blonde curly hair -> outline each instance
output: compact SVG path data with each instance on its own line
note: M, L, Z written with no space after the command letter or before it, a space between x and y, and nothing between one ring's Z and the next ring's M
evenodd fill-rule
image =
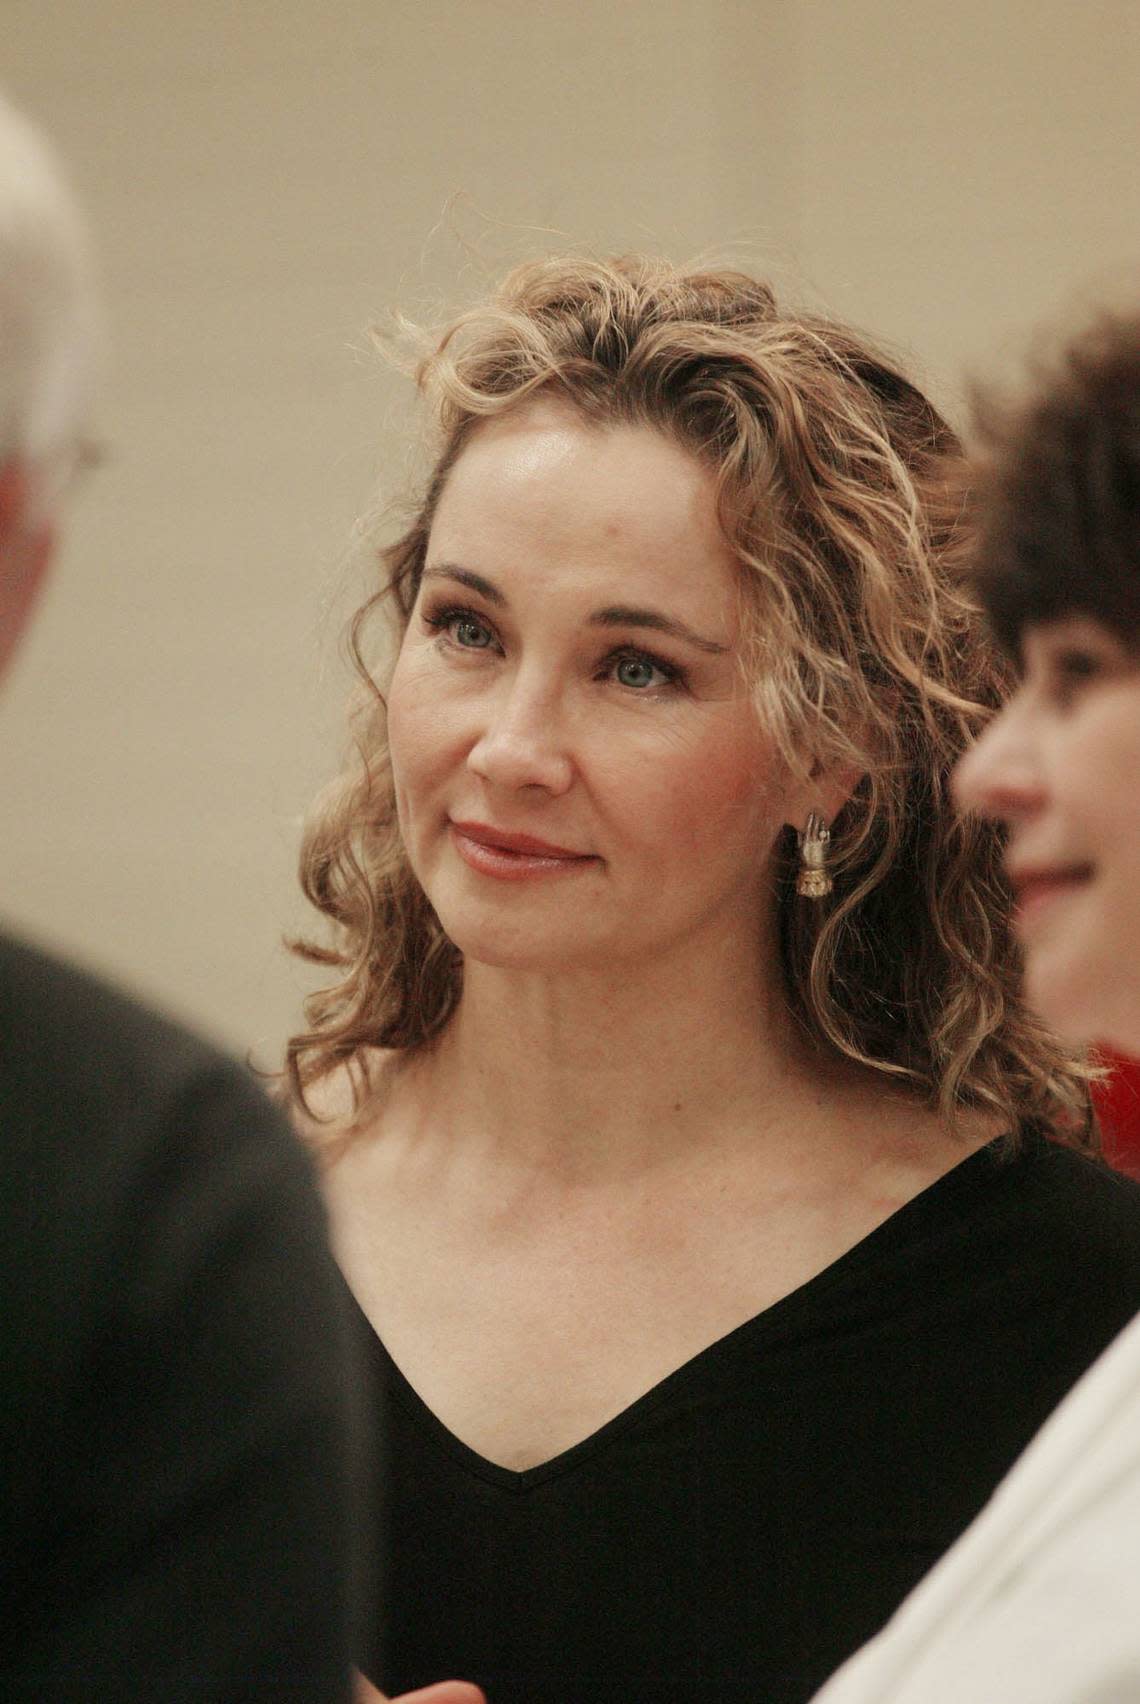
M652 258L605 261L554 257L514 269L493 297L426 341L415 377L437 425L434 466L409 527L381 553L383 582L352 620L349 646L362 682L354 711L355 752L345 772L315 804L304 837L300 869L304 894L334 927L333 944L291 943L308 960L335 968L336 980L306 1001L308 1027L288 1041L287 1076L296 1100L336 1067L348 1065L358 1119L370 1105L368 1049L420 1049L445 1027L462 989L462 956L447 938L408 863L397 825L383 693L364 661L364 631L379 612L404 631L416 598L434 514L450 472L478 424L542 392L570 403L589 424L651 426L685 448L714 474L720 522L741 566L746 669L758 711L796 774L814 762L853 768L864 777L831 826L832 895L821 904L795 895L796 835L786 829L777 858L780 953L789 1008L819 1048L906 1084L951 1124L964 1108L994 1113L1012 1134L1032 1123L1078 1147L1097 1146L1085 1071L1022 1005L998 829L957 815L947 794L950 771L1002 695L1005 668L962 581L970 541L958 442L943 418L897 367L852 330L815 314L782 312L767 284L733 271L684 271Z

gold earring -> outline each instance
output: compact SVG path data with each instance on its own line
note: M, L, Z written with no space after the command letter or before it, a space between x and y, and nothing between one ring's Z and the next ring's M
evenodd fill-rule
M832 891L833 883L826 867L826 853L830 835L828 827L822 818L814 812L809 815L804 832L798 837L801 863L796 882L796 892L801 896L813 899L820 899Z

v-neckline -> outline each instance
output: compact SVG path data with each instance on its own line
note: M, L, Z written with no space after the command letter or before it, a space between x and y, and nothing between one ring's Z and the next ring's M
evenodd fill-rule
M523 1493L577 1467L666 1400L678 1386L715 1361L731 1356L744 1341L773 1332L832 1285L840 1282L870 1259L916 1231L933 1212L943 1212L957 1193L972 1191L974 1174L1003 1157L1007 1137L999 1137L972 1152L896 1209L821 1270L694 1353L584 1437L529 1468L511 1469L491 1460L459 1437L430 1407L396 1362L342 1273L343 1284L358 1325L372 1351L380 1357L394 1395L445 1451L475 1476L508 1492ZM1026 1134L1022 1154L1034 1138Z

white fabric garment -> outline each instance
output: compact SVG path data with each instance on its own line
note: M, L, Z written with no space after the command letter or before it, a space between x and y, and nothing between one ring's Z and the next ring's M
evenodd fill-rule
M884 1629L833 1676L812 1704L1140 1704L1140 1315L1093 1365L1038 1434L969 1529L913 1592Z

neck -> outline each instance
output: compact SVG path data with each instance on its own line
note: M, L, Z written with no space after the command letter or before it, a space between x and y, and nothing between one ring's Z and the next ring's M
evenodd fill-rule
M506 1163L573 1176L640 1171L674 1157L739 1139L754 1146L757 1128L771 1131L772 1142L791 1134L805 1097L818 1094L779 991L766 986L758 970L743 975L726 963L679 960L673 965L608 967L604 974L577 972L555 976L468 963L461 1003L444 1036L408 1076L418 1105L417 1126L425 1135L452 1132L470 1153L472 1143Z

